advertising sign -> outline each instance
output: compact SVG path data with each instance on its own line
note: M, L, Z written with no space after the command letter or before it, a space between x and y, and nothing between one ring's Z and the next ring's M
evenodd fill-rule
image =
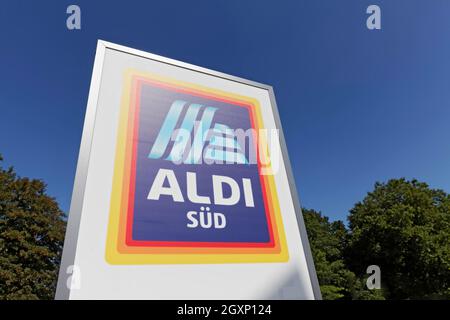
M273 93L271 87L100 40L98 44L81 145L56 298L61 299L308 299L321 298Z

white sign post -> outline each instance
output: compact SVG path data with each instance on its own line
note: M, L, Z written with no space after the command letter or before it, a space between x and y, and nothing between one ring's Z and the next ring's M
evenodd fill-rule
M317 299L321 297L272 87L99 40L92 78L56 295L56 299Z

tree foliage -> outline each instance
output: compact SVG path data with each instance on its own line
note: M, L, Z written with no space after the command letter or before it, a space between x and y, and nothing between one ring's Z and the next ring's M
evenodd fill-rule
M430 189L427 184L412 180L399 179L375 184L374 190L370 193L350 211L348 231L341 221L331 222L316 211L304 209L303 213L316 269L324 299L419 299L450 298L450 196L443 191ZM367 290L366 285L366 270L369 265L378 265L381 271L382 290Z
M381 269L381 278L382 284L388 299L409 299L450 298L450 196L443 191L430 189L427 184L412 180L399 179L391 180L386 183L376 183L374 191L370 192L362 202L357 203L350 212L349 221L350 234L348 246L346 250L347 262L350 269L357 274L363 273L368 265L378 265Z
M4 169L0 165L0 299L53 299L55 286L64 236L65 225L63 212L59 208L55 200L46 194L46 185L41 181L18 177L12 168Z
M351 293L351 284L354 280L354 274L345 267L343 257L343 251L347 236L347 231L341 221L329 222L328 218L323 216L318 212L308 209L303 209L302 211L308 235L317 275L320 282L321 292L324 299L337 299L349 297Z
M347 247L349 239L349 234L345 226L342 221L338 221L330 222L328 218L321 215L321 213L314 210L304 208L302 211L307 231L313 257L316 271L318 277L323 299L327 300L344 299L384 299L383 295L379 292L368 290L365 286L365 280L362 275L359 279L347 266L344 257L344 253Z

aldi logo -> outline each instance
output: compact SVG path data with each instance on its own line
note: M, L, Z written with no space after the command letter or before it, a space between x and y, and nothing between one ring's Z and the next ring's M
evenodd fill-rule
M184 163L197 164L202 160L202 155L207 160L218 163L247 163L241 147L238 143L232 130L225 124L215 123L214 128L210 132L210 128L217 108L207 107L197 104L190 104L187 109L179 130L175 133L175 127L179 119L184 107L187 103L181 100L176 100L172 104L169 110L150 153L148 158L157 159L162 157L171 139L174 138L174 144L172 150L166 159L178 163L181 161ZM189 145L191 138L191 134L194 129L194 124L197 124L194 137L193 144ZM209 140L209 147L204 155L202 153L206 140ZM201 110L203 112L200 120L196 120ZM209 135L211 139L206 139Z
M106 260L111 264L162 264L283 262L289 259L273 174L262 174L263 167L271 166L260 161L261 145L257 143L258 130L264 129L259 103L254 99L136 71L130 70L125 75L117 144L106 253Z

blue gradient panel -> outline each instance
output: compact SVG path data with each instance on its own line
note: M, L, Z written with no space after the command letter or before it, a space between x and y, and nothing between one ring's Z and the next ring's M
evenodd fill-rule
M270 236L257 164L197 164L189 162L178 164L167 160L173 150L178 149L174 145L185 142L168 139L176 128L191 129L193 120L202 122L202 128L192 133L194 140L200 147L196 154L192 153L192 160L197 158L208 144L203 137L206 130L214 128L216 123L223 125L222 128L241 129L246 130L252 128L248 108L185 93L178 92L144 83L141 91L136 166L136 185L134 203L132 239L138 241L238 242L269 243ZM234 205L203 205L190 202L187 196L186 175L187 171L196 173L197 195L207 196L213 201L212 175L220 175L232 178L240 185L240 200ZM160 195L159 200L147 199L148 195L159 169L173 170L185 201L175 203L171 195ZM186 212L193 211L199 212L201 207L209 207L211 212L223 213L226 217L226 229L187 228ZM254 203L254 207L247 207L244 200L242 181L243 177L251 180ZM231 193L230 187L224 183L223 192L224 197L229 197ZM169 186L166 179L163 187Z

